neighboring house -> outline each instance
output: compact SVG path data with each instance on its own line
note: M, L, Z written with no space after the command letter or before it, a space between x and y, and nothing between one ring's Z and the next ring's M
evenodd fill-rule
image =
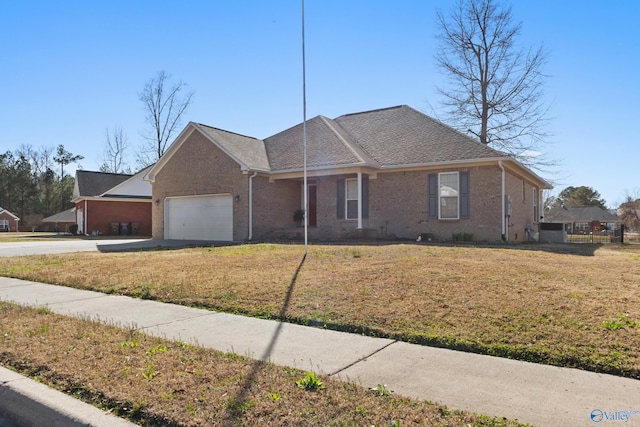
M48 231L65 232L69 232L72 225L76 223L76 208L74 207L61 212L57 213L51 216L45 218L41 220L37 231Z
M127 235L151 235L151 185L142 178L148 172L149 167L133 175L107 173L77 170L72 201L75 205L75 220L78 225L78 234Z
M550 222L563 223L565 231L569 234L587 234L598 233L619 228L622 221L614 214L597 206L566 206L562 205L553 209L546 213L545 218L545 222Z
M407 106L396 107L344 115L333 120L319 115L306 123L308 194L307 218L309 239L336 240L354 238L413 239L422 236L445 241L464 234L474 240L497 241L524 241L532 236L540 218L541 190L552 188L547 182L508 155L494 150ZM192 239L234 241L260 240L269 241L301 237L302 229L293 219L295 211L303 208L303 124L298 125L262 140L191 122L186 127L144 178L153 184L153 239Z
M0 207L0 232L10 231L17 232L20 219L15 215L9 211Z

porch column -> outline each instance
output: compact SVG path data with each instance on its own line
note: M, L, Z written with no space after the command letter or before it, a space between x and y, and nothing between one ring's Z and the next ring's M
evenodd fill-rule
M357 227L358 229L362 229L362 215L363 211L362 206L362 173L358 172L357 176L358 200L358 223Z

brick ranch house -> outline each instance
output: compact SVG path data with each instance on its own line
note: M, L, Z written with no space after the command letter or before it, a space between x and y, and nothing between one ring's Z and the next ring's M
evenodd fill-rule
M382 239L429 237L438 240L449 240L463 233L482 241L524 241L533 236L540 218L541 190L552 188L547 182L508 155L494 150L407 106L396 107L345 115L335 119L319 116L307 121L308 204L306 217L310 240L338 240L359 237ZM303 207L303 124L298 125L262 140L191 122L185 128L145 177L152 185L152 235L154 239L195 239L219 241L270 241L301 237L302 227L294 221L294 213Z
M1 207L0 208L0 232L6 231L9 232L17 232L19 228L19 224L20 218L15 215L9 211Z
M134 235L151 236L151 186L142 177L149 171L149 167L133 175L108 173L77 170L72 200L75 205L75 216L78 227L77 234L118 235Z

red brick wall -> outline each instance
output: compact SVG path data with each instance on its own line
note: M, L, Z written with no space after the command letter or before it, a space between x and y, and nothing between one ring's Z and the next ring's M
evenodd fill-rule
M1 213L0 214L0 219L2 220L6 220L8 221L8 225L9 231L16 232L19 223L16 223L15 218L5 212ZM1 229L0 231L5 231L5 229Z
M115 222L135 222L139 224L138 236L151 236L152 227L151 224L151 201L130 202L105 200L89 200L76 203L76 210L83 209L83 215L86 219L86 223L83 231L87 234L97 231L104 235L111 235L110 223Z

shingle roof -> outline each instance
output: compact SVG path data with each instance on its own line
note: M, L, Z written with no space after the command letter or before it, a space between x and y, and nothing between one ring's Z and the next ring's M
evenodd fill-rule
M76 211L75 207L74 207L67 210L60 212L48 217L43 219L41 222L63 222L74 223L76 220Z
M242 135L201 124L194 123L207 137L214 141L224 150L238 161L246 165L249 169L267 171L269 170L269 163L263 141L252 137Z
M307 139L307 167L316 170L336 168L361 167L376 169L429 166L444 163L451 163L505 160L516 161L506 154L493 149L406 105L343 115L333 120L322 115L306 121ZM237 162L245 170L270 173L300 173L303 169L303 127L302 123L262 140L197 123L190 122L163 157L147 175L151 181L195 128ZM528 171L533 178L539 180L547 189L552 186L520 164L522 169Z
M492 149L421 113L405 105L383 109L344 115L332 120L320 115L307 121L307 151L308 167L313 168L336 166L354 166L359 165L376 167L416 165L443 162L508 157L507 155ZM303 148L302 123L263 140L272 171L294 170L302 168Z
M98 172L91 171L77 170L76 175L76 183L79 194L75 194L76 197L92 197L99 196L114 187L130 178L133 175L123 174L118 174Z
M545 215L545 220L551 222L589 222L593 221L608 222L614 222L619 221L619 218L615 215L597 206L573 206L554 209Z
M440 122L406 105L359 113L344 115L335 119L336 123L346 130L358 144L382 166L395 166L477 159L507 157L507 155L492 149Z
M372 159L356 144L348 133L332 120L322 116L318 116L306 122L307 144L307 167L312 168L318 168L334 166L357 165L366 165L377 166L376 162ZM303 125L300 124L263 140L272 170L279 171L291 169L302 169L303 151Z

